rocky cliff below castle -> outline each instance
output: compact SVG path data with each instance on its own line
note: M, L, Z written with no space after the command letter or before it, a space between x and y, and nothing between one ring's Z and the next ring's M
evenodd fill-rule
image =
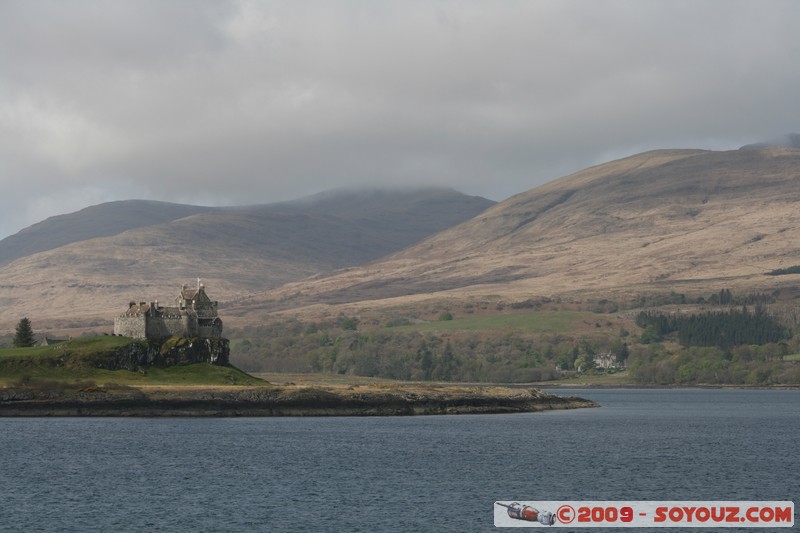
M140 368L151 366L163 367L201 363L207 363L224 366L228 364L230 351L228 338L171 338L162 344L157 342L147 341L135 341L111 351L97 353L83 359L93 367L108 370L129 370L134 371Z

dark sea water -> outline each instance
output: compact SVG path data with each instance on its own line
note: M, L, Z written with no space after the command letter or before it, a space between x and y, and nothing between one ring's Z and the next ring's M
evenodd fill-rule
M494 500L792 500L800 504L800 391L688 390L565 390L601 403L603 408L530 414L370 418L121 419L109 418L56 418L0 419L0 531L492 531Z

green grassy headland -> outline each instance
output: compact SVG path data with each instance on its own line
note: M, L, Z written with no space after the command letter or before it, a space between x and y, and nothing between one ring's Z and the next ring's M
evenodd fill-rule
M74 383L93 382L97 384L185 386L192 385L236 385L249 386L266 385L267 382L249 375L232 366L219 366L203 363L165 367L147 366L136 371L118 370L112 371L93 367L88 360L104 353L111 353L136 341L129 338L112 336L73 339L60 344L27 348L16 348L0 349L0 386L42 382Z

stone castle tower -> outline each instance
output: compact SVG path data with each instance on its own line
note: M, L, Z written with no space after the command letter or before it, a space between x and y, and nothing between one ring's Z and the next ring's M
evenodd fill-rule
M217 313L218 302L211 300L206 294L204 285L198 281L197 289L184 285L173 306L159 306L158 301L148 302L130 302L127 310L115 320L113 334L140 339L163 339L175 336L187 338L199 337L201 338L222 337L222 322Z

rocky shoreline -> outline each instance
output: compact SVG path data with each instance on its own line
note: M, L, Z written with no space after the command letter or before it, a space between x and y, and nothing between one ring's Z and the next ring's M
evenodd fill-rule
M581 398L556 396L537 389L517 389L501 387L469 387L408 385L384 387L371 386L329 387L285 386L249 387L145 387L139 388L114 386L48 390L19 387L0 389L0 417L95 416L131 417L344 416L397 416L451 414L480 414L533 412L546 410L597 407L596 403Z

